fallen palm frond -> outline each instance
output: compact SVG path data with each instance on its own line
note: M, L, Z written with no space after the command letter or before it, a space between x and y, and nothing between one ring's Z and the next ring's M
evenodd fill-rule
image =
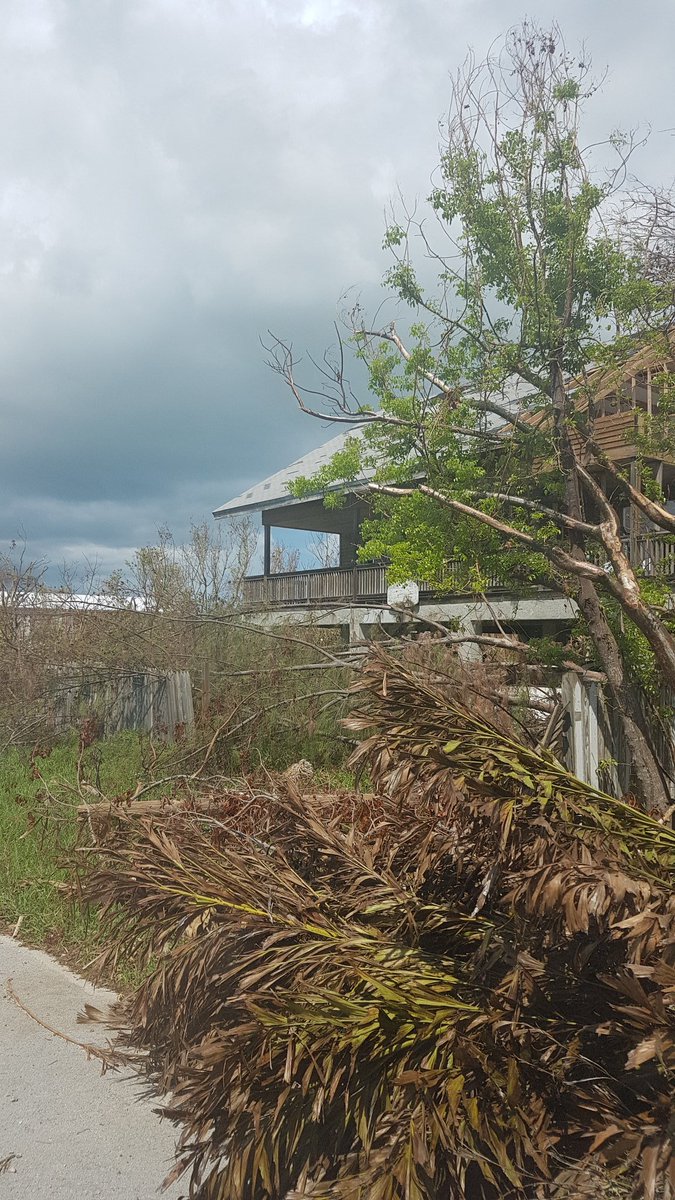
M164 1112L182 1127L178 1165L188 1170L193 1200L272 1200L310 1195L335 1200L490 1200L587 1195L588 1166L594 1159L631 1178L645 1200L675 1196L672 1086L675 1069L675 835L657 821L577 781L549 753L522 746L509 728L473 713L437 683L376 652L364 669L351 728L370 732L354 757L370 771L378 793L301 797L290 784L265 797L222 796L219 814L172 813L160 823L127 821L115 827L85 890L109 924L113 950L145 955L152 967L146 981L114 1014L121 1047L136 1054L151 1083L166 1096Z
M52 1035L84 1051L88 1058L95 1058L101 1063L103 1072L109 1069L117 1069L126 1065L131 1061L131 1057L109 1046L104 1047L80 1041L55 1028L34 1013L17 994L13 986L13 981L10 977L5 984L7 996L32 1020L43 1029Z

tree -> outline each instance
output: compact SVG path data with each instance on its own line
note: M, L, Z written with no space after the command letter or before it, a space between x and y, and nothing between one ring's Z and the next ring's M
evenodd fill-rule
M140 600L145 612L162 612L180 615L205 615L224 610L240 598L242 581L248 572L257 547L257 533L249 516L219 523L215 528L206 521L190 524L189 537L183 544L177 544L168 526L159 527L157 544L138 548L127 565L128 573L118 572L105 582L104 591L118 599Z
M272 574L279 574L297 571L299 566L300 558L300 552L298 548L288 547L276 542L272 547L271 554L270 569Z
M338 568L340 564L340 553L339 538L336 534L322 533L315 533L308 543L308 551L321 569Z
M373 328L358 307L349 318L355 351L368 368L371 397L360 401L346 380L342 342L337 359L325 358L321 390L335 419L364 427L339 456L311 480L296 481L297 494L337 480L354 481L368 464L373 468L374 518L365 525L364 559L387 557L393 580L418 575L441 584L447 558L459 558L478 591L492 574L523 588L544 583L575 597L586 636L621 719L642 798L665 806L669 789L634 674L638 662L647 693L675 688L675 635L663 588L640 577L622 541L621 514L625 506L668 535L675 533L675 519L646 467L648 456L665 454L672 429L675 390L667 373L660 374L660 416L645 425L632 476L609 459L596 439L596 399L617 377L619 390L627 356L652 369L672 359L671 334L675 309L669 244L658 258L659 222L649 223L649 195L642 191L635 201L642 216L630 235L615 213L623 210L632 139L613 133L601 152L616 159L613 168L600 170L582 146L582 112L595 91L587 58L569 53L557 27L547 31L527 23L507 34L497 53L478 63L471 55L455 79L437 181L430 198L433 226L411 214L389 225L384 242L396 260L385 282L413 314L404 335L395 324ZM292 347L277 340L271 357L305 411L319 415L295 377ZM418 244L437 269L436 288L429 290L412 263Z
M196 602L200 613L210 613L236 603L241 597L242 580L249 573L258 543L258 532L249 516L220 521L214 529L212 522L191 523L189 537L180 550L181 563L190 591Z

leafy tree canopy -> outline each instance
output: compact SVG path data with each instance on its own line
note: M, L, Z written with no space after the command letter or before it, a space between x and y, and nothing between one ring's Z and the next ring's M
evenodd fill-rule
M675 518L668 511L650 461L673 453L672 331L675 314L675 251L662 214L673 211L672 201L653 191L628 188L628 165L635 142L615 132L596 150L584 150L582 115L596 88L586 56L569 53L558 28L548 31L527 23L507 34L498 53L478 63L471 55L454 81L449 119L426 219L408 213L390 224L383 241L395 260L384 281L407 315L399 326L372 327L359 307L350 315L350 344L368 371L369 395L361 400L352 390L344 372L344 349L322 365L324 406L320 414L308 402L318 389L304 389L296 380L291 346L276 342L271 359L305 411L361 427L340 453L312 479L297 479L293 490L298 497L331 487L330 504L340 503L334 487L368 479L374 511L363 527L362 559L388 561L392 582L417 576L442 589L451 562L454 582L483 591L495 576L517 590L545 584L574 596L618 707L630 705L625 672L632 660L645 665L675 691L675 642L670 614L657 604L625 552L623 519L627 507L659 529L665 538L675 535ZM612 389L630 411L630 377L651 370L652 412L625 419L626 461L617 466L596 441L598 402ZM649 734L636 708L633 757ZM626 618L635 626L635 638L622 636ZM435 269L435 283L428 283L429 261Z

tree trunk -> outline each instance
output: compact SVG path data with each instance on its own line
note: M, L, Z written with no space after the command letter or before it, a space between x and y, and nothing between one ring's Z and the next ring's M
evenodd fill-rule
M640 796L647 807L653 806L664 812L669 805L670 796L657 759L652 749L648 721L638 699L634 686L627 681L619 646L608 623L593 581L582 578L579 583L578 604L607 679L608 688L621 722Z
M634 688L627 680L620 648L608 623L596 588L591 579L581 576L579 580L578 604L607 679L608 688L621 722L640 796L645 805L665 811L670 802L669 791L651 743L649 725ZM552 370L552 389L556 437L565 484L565 498L568 515L581 521L584 516L575 453L570 441L567 421L569 404L561 367L554 363ZM587 559L578 534L572 533L571 556L581 561Z
M666 626L643 600L640 591L639 583L629 559L625 554L619 536L612 530L605 530L604 539L614 568L616 585L611 588L612 592L629 618L642 633L653 651L665 682L675 693L675 639Z

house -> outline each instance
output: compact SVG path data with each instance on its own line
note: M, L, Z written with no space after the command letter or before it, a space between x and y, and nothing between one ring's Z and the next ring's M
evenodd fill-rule
M338 508L326 508L321 493L300 500L289 493L289 484L299 476L311 477L357 432L352 427L215 510L216 519L260 512L264 537L263 573L244 580L244 603L265 622L310 622L317 626L333 626L349 632L350 641L364 637L377 625L392 629L415 620L456 624L470 633L491 631L500 625L517 630L521 636L549 636L568 626L575 616L575 603L556 592L541 588L524 598L496 579L484 599L467 593L459 563L448 561L444 593L438 594L421 579L403 588L388 588L386 565L358 562L359 530L368 512L367 476L351 485L344 504ZM632 482L638 483L638 442L644 423L658 413L658 398L654 378L665 364L651 362L648 351L640 351L618 372L600 374L594 381L593 438L610 461L630 468ZM271 549L274 528L336 534L339 539L339 566L281 573L273 573ZM649 529L638 511L627 505L622 515L626 544L633 562L648 574L665 574L675 580L675 546L673 538L659 530ZM675 462L666 458L647 464L666 494L668 507L675 511ZM507 399L518 404L519 395L514 391Z
M357 562L361 523L368 514L367 477L356 481L340 508L326 508L321 493L298 500L289 491L290 482L299 476L312 477L323 463L327 463L355 431L351 428L213 511L216 518L261 513L264 541L262 573L243 580L243 604L265 624L310 623L316 627L341 628L353 642L367 637L378 626L392 631L413 621L458 625L468 632L479 632L501 624L541 636L570 624L576 613L572 602L556 593L540 590L534 599L519 598L496 583L486 602L465 591L459 563L447 562L447 581L457 583L441 596L422 580L403 587L388 587L386 565ZM273 529L291 529L339 536L339 566L280 573L271 571Z
M516 633L522 641L534 637L564 637L578 614L574 600L547 586L531 587L526 593L496 578L481 596L467 590L465 564L449 559L442 593L420 579L399 587L388 587L386 564L359 562L360 528L369 511L368 476L352 481L342 507L325 507L323 493L299 499L289 492L295 477L313 477L356 432L351 428L214 511L215 518L260 512L264 534L263 573L244 580L244 601L253 620L263 625L299 623L339 629L352 643L368 638L377 627L393 632L437 625L462 630L468 637L505 631ZM675 369L675 362L654 362L643 349L627 361L621 370L596 372L586 393L582 381L576 381L578 409L592 403L588 421L599 459L578 443L580 456L614 504L620 518L624 547L639 572L669 581L675 602L675 536L651 525L639 509L625 501L613 473L615 465L639 489L646 469L659 484L668 510L675 514L675 452L663 449L659 458L648 457L644 436L651 422L672 420L664 407L659 412L658 375ZM631 786L630 756L617 715L606 702L601 684L568 671L562 673L558 699L566 715L568 766L594 786L610 786L619 795ZM275 528L334 534L339 538L339 563L327 568L277 573L272 570L272 536ZM664 730L659 756L665 770L675 776L672 737ZM469 640L459 646L465 658L480 658L479 645ZM519 408L524 420L542 420L526 407ZM506 400L517 404L521 397L511 394Z

